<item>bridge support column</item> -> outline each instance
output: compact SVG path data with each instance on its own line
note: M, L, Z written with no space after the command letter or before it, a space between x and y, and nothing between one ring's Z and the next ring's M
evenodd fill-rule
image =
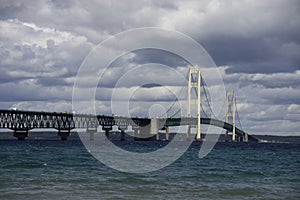
M125 141L125 130L127 130L127 126L119 126L118 128L121 132L121 136L120 140L123 141Z
M67 140L67 139L70 135L70 130L59 130L58 132L58 136L62 137L61 138L61 140Z
M132 128L134 132L134 139L135 141L138 140L140 132L140 128L138 127L132 127Z
M113 130L112 129L112 126L102 126L102 130L106 131L105 132L105 135L108 140L109 140L110 136L109 135L109 131Z
M232 137L232 141L235 142L236 140L236 134L235 123L233 123L233 128Z
M201 90L200 92L201 86L201 76L200 69L197 67L190 67L188 71L188 90L187 109L187 116L189 119L192 115L192 110L194 110L195 109L191 107L193 106L197 106L197 131L196 140L199 141L201 140L200 123L201 125ZM190 92L194 89L196 89L197 92L196 93L197 98L192 97L192 93ZM192 127L188 126L187 134L187 138L189 141L190 129Z
M189 140L190 140L191 128L191 126L189 125L187 126L187 130L186 139Z
M169 141L169 127L165 127L166 135L165 136L165 140L168 141Z
M15 130L13 134L13 136L17 138L19 140L24 140L27 136L28 138L28 131L21 131Z
M142 126L137 129L138 131L134 133L138 135L138 137L135 137L135 140L138 141L151 141L156 140L156 135L150 134L150 127L149 125L147 126L142 127L144 126ZM134 130L137 128L133 128Z
M159 140L158 125L159 121L158 123L158 119L154 118L151 119L150 130L150 134L152 135L156 135L156 140Z
M200 119L198 119L197 129L196 140L197 141L201 141L201 137L200 126Z
M122 129L121 132L121 136L120 140L123 141L125 141L125 133Z
M235 118L236 106L235 94L232 90L232 92L228 92L227 90L226 95L226 111L225 122L228 123L229 123L230 118L232 120L232 124L233 128L232 133L232 137L231 141L233 142L236 141L236 122Z
M229 140L228 131L226 129L225 136L225 142L229 142Z
M243 142L248 142L248 133L244 132L246 133L243 135Z

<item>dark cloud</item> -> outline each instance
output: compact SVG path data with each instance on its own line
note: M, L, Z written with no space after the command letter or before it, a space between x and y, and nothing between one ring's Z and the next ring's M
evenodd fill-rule
M214 40L203 42L204 46L210 54L215 61L217 65L222 66L227 65L232 66L228 69L228 73L240 72L253 73L263 73L286 72L292 72L300 68L300 56L298 52L300 48L299 44L291 43L275 43L269 44L270 42L257 38L258 39L229 38L224 37L222 38L219 37ZM286 49L283 47L287 47Z
M0 17L1 17L0 19L6 19L15 18L18 13L22 12L25 8L25 3L21 1L1 1L0 4L0 13L1 13Z
M72 4L72 1L68 0L62 0L64 1L60 0L51 0L50 3L51 1L50 5L51 3L55 8L62 9L67 9L71 8Z
M260 3L254 1L248 2L239 1L239 3L228 5L224 11L213 14L208 13L207 20L201 26L202 33L195 35L197 39L207 50L219 66L230 66L228 73L238 72L257 73L292 72L300 68L300 38L299 34L300 20L300 5L298 1L263 1Z
M246 73L232 73L234 74L228 73L228 69L224 69L227 73L223 78L226 84L239 83L239 87L241 88L246 87L250 85L256 85L261 86L264 88L268 88L272 89L277 88L292 88L296 89L299 88L300 84L300 70L294 71L293 72L265 74L263 73L255 73L250 74Z
M3 83L11 82L12 81L12 77L10 77L7 73L4 68L0 68L0 81L1 85ZM16 79L13 80L18 81Z
M155 83L149 83L141 86L141 87L148 88L159 87L162 85Z
M156 7L161 9L172 10L177 10L178 8L178 7L175 2L163 0L164 1L154 1L152 2L155 8Z
M132 60L132 62L139 64L154 63L159 63L167 66L174 67L185 66L189 65L184 59L179 56L167 51L152 49L142 49L133 52L135 55Z
M63 78L51 77L42 77L44 78L40 78L37 80L37 84L39 84L43 86L49 87L54 86L72 86L75 84L72 82L68 82L64 79Z
M218 66L227 66L221 69L227 89L236 89L241 113L246 120L246 128L253 132L267 132L271 123L273 133L291 132L296 133L300 129L295 116L299 116L300 110L299 94L300 84L300 38L299 34L300 20L300 5L298 0L283 1L279 0L271 1L205 1L105 1L35 0L29 1L14 0L10 1L0 1L0 86L1 98L0 105L4 106L8 105L31 109L40 109L44 108L58 110L69 109L72 96L72 86L78 69L88 52L99 43L114 34L133 28L152 26L178 30L190 36L203 45ZM182 66L188 66L186 62L178 56L159 50L146 49L133 52L118 59L110 66L109 70L114 68L118 71L108 71L106 79L99 83L104 88L98 88L96 96L98 100L109 100L111 96L111 91L107 91L115 86L119 77L126 73L132 65L141 65L149 63L158 63L175 68ZM134 74L131 81L124 82L119 95L126 94L128 88L138 85L142 79L149 80L167 78L163 83L176 86L176 79L160 72L159 76L149 70L139 74ZM162 100L171 99L168 95L161 93L155 84L149 84L144 86L139 94L142 99ZM108 112L109 102L99 102L99 111ZM145 107L136 104L135 113L144 113ZM190 51L183 46L184 51Z
M281 88L263 89L260 93L261 98L268 100L270 103L271 101L271 105L289 105L294 103L296 104L300 104L300 90L298 89L294 89L289 87L287 88Z
M23 81L16 84L13 83L3 84L0 85L0 89L2 93L1 97L1 101L14 101L12 102L19 101L19 102L26 101L44 101L49 102L61 100L65 100L70 101L71 99L71 92L69 88L63 87L58 88L46 87L38 87L38 86L34 84L34 80L26 80L28 81Z

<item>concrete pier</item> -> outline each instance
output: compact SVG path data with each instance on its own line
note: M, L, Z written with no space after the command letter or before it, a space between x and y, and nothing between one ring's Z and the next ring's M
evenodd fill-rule
M188 125L187 128L186 140L190 140L191 129L191 125Z
M134 140L138 140L140 132L140 128L138 127L132 127L132 128L134 132Z
M125 133L122 129L121 131L121 136L120 141L125 141Z
M125 141L125 130L127 130L127 126L119 126L118 129L119 130L122 132L120 133L121 135L120 141Z
M61 138L61 140L67 140L67 139L70 135L70 130L59 130L58 132L58 136L62 137Z
M169 141L169 127L165 127L166 135L165 136L165 140L168 141Z
M138 141L138 140L143 141L152 141L156 140L156 136L157 138L156 134L151 134L150 131L150 126L148 125L149 126L140 127L136 130L138 131L134 133L139 135L137 136L139 137L135 137L135 140ZM133 128L134 131L137 128Z
M28 131L21 131L15 130L13 134L13 136L17 138L19 140L24 140L27 136L28 138Z
M248 142L249 141L248 138L248 133L246 131L243 135L243 142Z
M105 132L105 135L108 140L109 140L110 136L109 135L109 131L113 130L112 129L112 126L102 126L102 130L106 131Z
M225 142L229 142L228 130L227 132L226 130L225 135Z
M151 120L150 129L150 134L152 135L156 135L156 140L159 140L158 127L158 120L156 118L152 118Z

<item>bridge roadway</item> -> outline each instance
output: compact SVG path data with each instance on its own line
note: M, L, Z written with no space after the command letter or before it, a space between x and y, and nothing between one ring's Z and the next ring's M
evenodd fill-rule
M127 117L113 116L81 114L62 113L50 112L24 111L14 110L0 110L0 129L10 129L14 131L14 136L21 140L28 137L28 131L36 128L43 129L48 129L52 128L58 130L58 134L64 141L69 135L71 130L75 128L85 128L88 130L95 130L100 124L105 133L109 138L109 131L112 130L112 126L118 126L121 131L121 139L124 140L124 132L130 125L134 131L140 131L141 129L149 135L150 131L151 119L147 118L140 118L136 117L132 118ZM165 130L172 126L191 125L197 125L197 118L157 118L157 126L159 130ZM224 129L230 132L233 132L233 125L220 120L209 118L201 118L201 124L213 125ZM236 127L236 134L243 137L248 134L242 130Z

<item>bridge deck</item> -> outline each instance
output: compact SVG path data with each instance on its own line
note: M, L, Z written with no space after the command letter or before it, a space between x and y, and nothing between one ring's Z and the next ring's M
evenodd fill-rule
M112 126L127 127L127 126L140 127L138 126L144 127L150 125L152 119L146 118L137 118L139 117L131 118L127 117L113 116L82 114L63 113L49 112L25 111L5 110L0 110L0 128L5 128L15 130L30 130L36 128L53 128L59 130L71 130L75 128L92 128L100 126ZM197 125L197 118L166 118L168 119L159 118L159 127L165 127L187 125ZM201 124L204 124L216 126L222 128L231 132L233 131L233 125L217 119L207 118L201 118ZM244 131L236 127L236 133L239 135L243 135L246 133Z

